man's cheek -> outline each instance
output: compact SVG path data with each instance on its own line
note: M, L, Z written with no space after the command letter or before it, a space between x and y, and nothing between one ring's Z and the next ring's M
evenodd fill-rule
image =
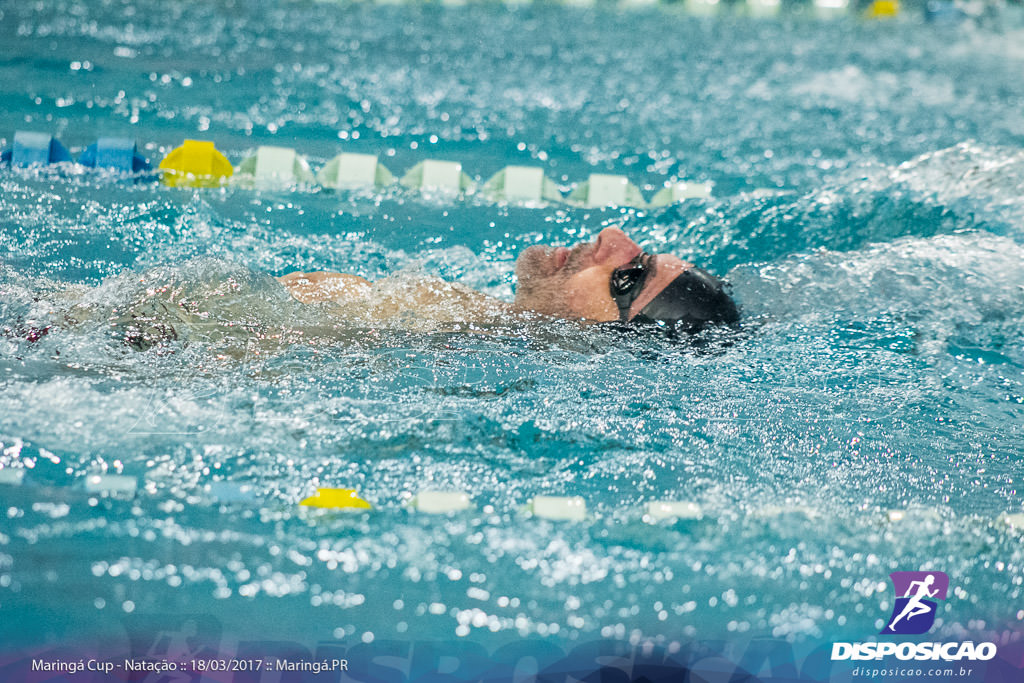
M606 287L603 291L595 283L588 281L575 281L566 289L564 317L603 321L618 319L618 312Z

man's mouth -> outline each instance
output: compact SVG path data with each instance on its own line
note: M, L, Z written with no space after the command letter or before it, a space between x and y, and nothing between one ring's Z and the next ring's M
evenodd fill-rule
M520 256L520 261L517 267L521 277L529 273L543 277L550 277L568 268L571 272L575 272L585 267L597 248L597 244L587 242L568 247L563 246L553 247L537 245L529 248Z
M570 248L566 247L557 247L552 250L550 259L556 273L568 267L573 272L577 272L581 270L592 262L592 257L597 247L595 243L584 242L576 245Z

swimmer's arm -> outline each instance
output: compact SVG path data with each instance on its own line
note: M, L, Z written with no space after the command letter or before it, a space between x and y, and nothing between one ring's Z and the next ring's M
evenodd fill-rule
M305 304L328 301L340 301L365 295L371 289L371 284L368 280L355 275L321 271L316 272L293 272L277 278L295 299Z

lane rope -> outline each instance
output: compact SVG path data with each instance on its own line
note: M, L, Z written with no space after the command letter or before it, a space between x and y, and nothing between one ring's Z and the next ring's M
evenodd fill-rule
M566 196L541 167L508 165L479 186L457 160L423 159L398 178L381 163L378 155L346 152L339 153L315 172L306 158L291 147L261 146L245 154L236 167L211 141L188 139L168 153L154 171L133 140L105 136L85 149L76 162L61 142L46 133L17 131L12 148L3 152L2 161L14 169L66 164L121 173L138 181L159 181L171 187L188 188L211 188L230 186L258 190L282 189L314 185L337 191L384 188L395 183L415 191L461 196L478 193L495 202L509 202L535 208L557 202L586 209L611 206L639 208L660 207L692 199L709 199L712 194L712 183L670 180L648 200L626 176L592 172L585 181L574 183Z

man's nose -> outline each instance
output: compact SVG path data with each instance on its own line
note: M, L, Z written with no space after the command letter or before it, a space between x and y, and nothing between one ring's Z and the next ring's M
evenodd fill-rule
M639 247L620 228L610 227L604 229L599 233L598 242L598 250L600 261L605 262L612 260L619 262L625 262L631 259Z

